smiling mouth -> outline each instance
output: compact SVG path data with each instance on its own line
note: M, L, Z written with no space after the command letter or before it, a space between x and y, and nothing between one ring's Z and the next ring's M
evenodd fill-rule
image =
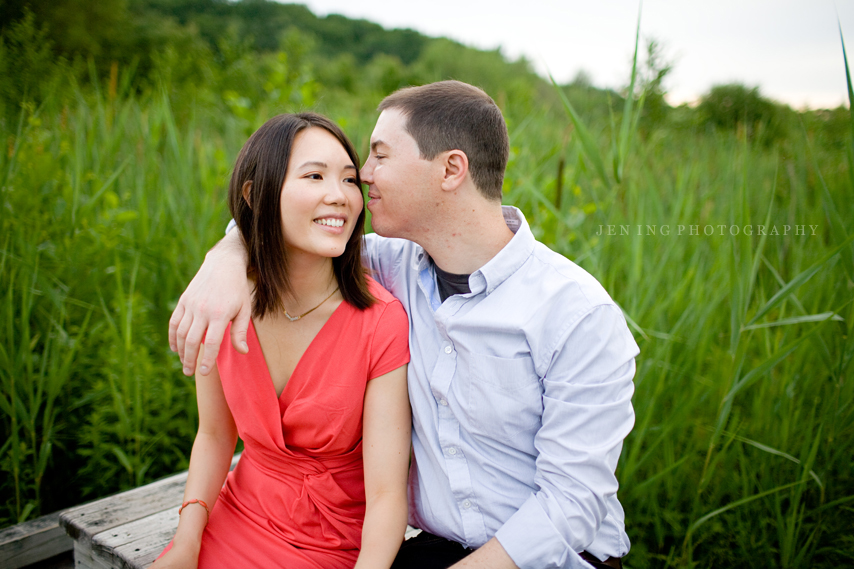
M332 227L342 227L344 224L344 220L336 218L320 218L312 221L317 224Z

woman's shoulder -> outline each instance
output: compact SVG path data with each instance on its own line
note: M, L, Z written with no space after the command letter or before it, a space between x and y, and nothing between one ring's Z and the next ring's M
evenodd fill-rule
M378 301L373 305L382 307L383 309L390 304L400 304L399 300L395 298L392 294L370 276L366 275L366 277L369 293Z
M369 291L376 301L373 305L364 311L366 317L376 323L377 330L385 333L394 332L405 333L408 328L408 317L400 301L373 279L369 276L366 276Z
M400 301L375 281L368 276L367 281L369 290L376 300L374 304L364 312L372 314L368 318L370 331L362 339L367 342L371 372L369 378L378 377L407 363L410 359L408 339L409 335L409 324L408 317Z

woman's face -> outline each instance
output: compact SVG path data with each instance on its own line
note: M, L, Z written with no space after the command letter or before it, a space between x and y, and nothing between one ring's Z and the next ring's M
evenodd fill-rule
M331 133L320 127L311 127L300 132L295 138L284 183L281 192L281 215L285 245L289 255L304 253L327 257L336 257L342 255L358 220L363 204L362 192L356 180L357 169L342 145Z

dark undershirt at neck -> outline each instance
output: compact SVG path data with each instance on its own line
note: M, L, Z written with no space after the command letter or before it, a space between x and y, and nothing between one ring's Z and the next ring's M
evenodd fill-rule
M439 293L442 303L449 297L458 294L465 294L470 292L469 281L470 274L461 275L445 272L434 263L436 274Z

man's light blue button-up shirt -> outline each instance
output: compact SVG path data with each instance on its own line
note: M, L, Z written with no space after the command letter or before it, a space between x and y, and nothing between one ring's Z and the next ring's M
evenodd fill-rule
M536 241L519 209L504 207L505 220L515 236L493 259L469 277L470 292L440 301L433 263L420 246L406 240L367 236L367 258L374 277L402 302L410 318L409 391L413 414L413 463L410 474L410 524L476 549L494 536L521 569L589 567L576 553L585 550L601 559L624 556L630 549L614 473L623 442L635 422L632 406L634 358L639 352L621 312L598 282L580 267Z

